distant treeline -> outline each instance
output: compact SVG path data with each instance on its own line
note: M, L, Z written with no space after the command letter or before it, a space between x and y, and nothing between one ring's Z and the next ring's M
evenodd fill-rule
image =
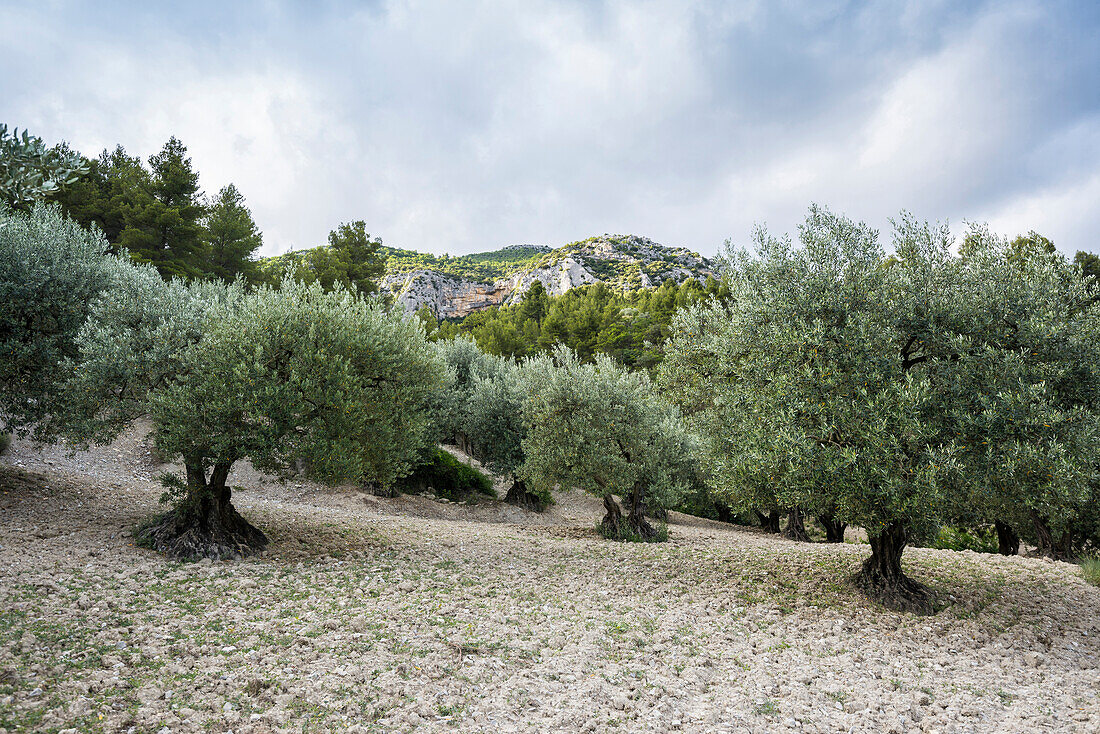
M62 144L51 151L79 171L72 182L50 193L48 198L59 203L67 215L84 227L98 226L115 251L126 249L135 262L152 264L164 276L191 279L214 279L231 282L239 277L251 285L279 283L288 271L299 281L320 282L328 291L338 285L373 293L386 264L380 240L367 234L363 220L341 224L329 234L327 244L277 257L257 258L263 239L241 192L231 183L210 198L201 189L198 175L183 143L173 136L158 153L145 160L129 154L121 145L90 160Z
M679 309L702 300L727 297L729 287L711 277L704 283L690 277L679 285L667 281L657 288L620 291L601 283L575 288L560 296L549 296L541 282L536 281L518 303L472 313L462 319L438 322L429 309L423 307L418 314L432 339L448 339L465 334L472 336L482 350L490 354L518 358L551 351L555 345L568 345L583 361L591 361L598 353L610 356L632 369L650 369L661 361L665 342L670 334L673 314Z

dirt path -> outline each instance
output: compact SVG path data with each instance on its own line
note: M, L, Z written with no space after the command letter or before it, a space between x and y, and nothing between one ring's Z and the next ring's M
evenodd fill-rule
M16 441L0 465L0 731L400 731L570 732L643 731L967 732L1100 731L1100 590L1085 584L1070 564L919 549L906 551L909 570L953 601L936 616L919 618L886 612L863 601L845 582L866 553L866 545L803 545L719 524L674 516L667 545L628 545L605 542L592 531L599 504L576 493L562 493L550 514L535 515L494 503L468 507L414 496L387 500L301 482L281 485L245 469L233 477L236 504L274 540L268 555L238 563L177 564L130 545L129 528L158 509L157 469L136 432L105 451L73 455Z

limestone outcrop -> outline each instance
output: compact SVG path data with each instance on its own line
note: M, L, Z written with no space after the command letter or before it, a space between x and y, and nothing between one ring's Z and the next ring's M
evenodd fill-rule
M714 273L714 264L709 260L684 248L666 247L644 237L603 235L547 251L533 264L492 282L480 282L433 270L420 269L386 275L382 282L382 292L391 294L409 313L426 306L439 318L461 318L473 312L493 306L516 302L538 280L550 295L559 296L574 288L601 282L620 290L656 287L668 280L679 284L689 277L703 280ZM529 252L533 246L520 246Z

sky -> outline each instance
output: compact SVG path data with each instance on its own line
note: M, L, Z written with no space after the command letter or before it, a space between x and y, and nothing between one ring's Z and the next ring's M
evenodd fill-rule
M264 236L264 255L319 245L340 222L362 219L387 245L455 255L519 243L562 244L602 233L635 234L712 255L727 241L747 246L755 224L792 234L812 202L881 228L888 243L891 217L904 210L962 232L966 221L985 222L1005 236L1037 230L1067 252L1100 250L1100 2L963 2L959 0L863 3L825 0L728 2L414 2L18 2L0 1L0 120L92 155L116 144L147 158L175 134L187 147L208 195L232 181L244 195Z

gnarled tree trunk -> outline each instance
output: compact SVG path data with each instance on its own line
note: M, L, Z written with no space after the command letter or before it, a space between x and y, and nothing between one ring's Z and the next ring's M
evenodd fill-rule
M238 513L231 503L231 489L225 485L233 462L222 461L215 464L207 480L201 459L190 459L185 462L187 481L187 495L175 508L138 532L137 539L170 557L184 560L240 558L262 550L269 543L263 532L253 526Z
M810 542L810 538L805 528L803 515L800 509L796 507L788 513L788 519L786 528L784 531L784 536L790 539L805 542Z
M606 495L603 500L606 513L600 524L604 535L609 538L622 539L633 537L647 540L657 537L658 533L645 518L644 486L639 483L634 488L631 493L624 498L627 514L624 518L621 508L612 496Z
M542 512L545 508L542 498L538 495L529 491L525 482L521 479L513 477L513 483L509 489L505 497L505 502L511 504L515 505L534 512Z
M636 535L645 539L650 539L657 536L657 531L646 519L645 485L640 481L635 483L629 499L628 514L628 521L631 531Z
M1044 518L1034 511L1030 511L1037 540L1037 550L1040 556L1047 556L1057 560L1069 560L1073 557L1072 538L1072 530L1066 530L1060 537L1056 536Z
M1011 526L997 519L994 524L997 533L999 553L1002 555L1013 556L1018 554L1020 545L1020 538Z
M779 533L781 529L780 525L781 515L778 510L770 510L768 514L765 514L759 510L754 510L760 524L760 527L770 533Z
M894 610L926 614L934 612L934 599L930 590L905 575L900 562L904 548L907 543L907 531L901 523L890 523L881 533L868 536L873 553L864 562L856 580L869 596Z
M617 535L623 522L621 508L614 498L610 495L606 495L602 498L605 509L605 515L602 519L600 524L604 529L605 533L613 537Z
M720 522L731 523L734 521L734 515L731 508L727 505L719 502L715 504L715 511L717 518Z
M841 521L835 519L831 513L817 516L817 519L824 529L826 534L826 542L831 543L843 543L847 524Z

